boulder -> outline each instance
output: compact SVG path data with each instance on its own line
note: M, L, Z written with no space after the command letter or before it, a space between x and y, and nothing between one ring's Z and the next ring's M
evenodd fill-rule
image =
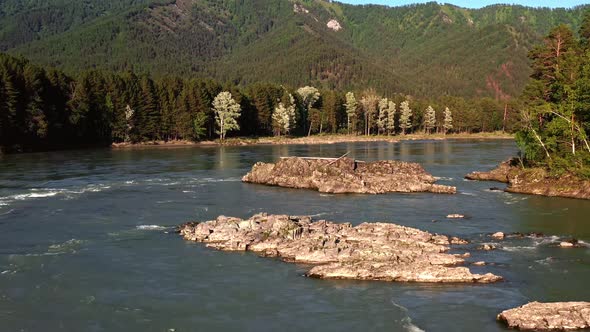
M504 311L497 316L498 320L504 322L510 328L522 330L541 331L546 331L559 330L563 331L590 328L590 302L562 302L548 303L532 302L517 308Z
M505 238L505 234L502 232L497 232L493 234L492 233L491 237L497 240L503 240Z
M246 220L221 216L214 220L201 223L187 223L179 227L180 234L187 240L205 243L208 247L228 251L250 251L265 257L277 257L289 262L302 263L314 265L306 276L325 279L346 279L414 282L447 283L451 282L488 283L501 280L501 277L491 274L473 274L467 267L459 266L464 263L463 255L459 256L447 253L451 245L456 243L463 244L468 243L461 239L434 234L416 229L388 223L363 223L354 227L349 223L337 223L323 220L314 221L308 216L269 215L262 212Z
M456 187L435 184L436 179L425 171L423 167L416 163L411 163L396 161L359 162L349 158L333 159L313 159L292 157L294 158L284 158L276 163L256 163L250 172L243 177L242 182L253 183L301 189L311 189L327 193L351 193L380 194L392 192L426 192L452 194L456 193Z

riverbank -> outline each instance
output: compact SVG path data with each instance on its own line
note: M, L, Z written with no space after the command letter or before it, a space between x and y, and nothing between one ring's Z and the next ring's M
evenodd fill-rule
M352 135L318 135L302 137L272 137L250 138L230 138L221 143L219 140L211 141L204 141L196 142L184 140L160 141L154 141L138 143L113 143L111 147L116 149L125 148L168 147L205 146L236 146L259 145L295 145L299 144L303 145L322 144L350 143L359 142L386 142L395 143L403 141L420 140L501 140L515 139L512 134L497 132L491 133L466 133L450 134L446 135L442 134L417 134L388 136L382 135L374 136Z
M555 197L560 197L582 199L590 199L590 180L584 179L569 172L558 177L550 175L546 169L540 168L523 168L514 160L502 162L496 169L485 172L474 172L467 175L465 179L481 181L493 181L507 183L508 185L505 191L513 193L517 193Z

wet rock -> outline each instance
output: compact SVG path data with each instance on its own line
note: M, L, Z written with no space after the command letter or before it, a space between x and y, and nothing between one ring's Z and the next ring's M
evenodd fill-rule
M492 187L488 190L495 192L499 192L504 191L500 188L496 187Z
M472 263L472 265L479 266L484 266L487 264L483 261L480 261Z
M568 248L579 247L580 245L578 240L576 239L572 239L568 240L562 241L558 245L563 248Z
M501 163L499 167L487 172L474 172L466 175L466 178L471 180L496 181L508 183L508 186L505 191L513 193L529 194L554 197L562 197L584 199L590 199L590 180L581 178L572 173L567 173L557 177L551 175L546 169L540 168L522 168L515 159Z
M456 187L435 184L436 179L425 171L419 164L396 161L381 161L365 163L355 161L349 158L344 158L337 160L306 159L292 157L282 159L276 163L256 163L248 174L243 177L242 181L247 182L293 188L312 189L328 193L353 193L380 194L392 192L426 192L452 194L456 193Z
M514 160L503 161L497 168L487 172L473 172L465 176L465 178L470 180L487 181L495 181L499 182L508 183L508 175L514 164Z
M489 251L497 249L497 247L495 245L491 244L484 244L478 247L479 250Z
M492 233L491 237L498 240L503 240L505 238L505 234L502 232L497 232L493 234Z
M461 214L450 214L445 218L450 219L461 219L465 218L465 216Z
M572 330L590 328L590 302L564 302L548 303L532 302L517 308L504 311L497 316L498 320L503 322L511 328L522 330L546 331L555 330Z
M180 233L186 240L206 243L207 247L229 251L251 251L265 257L277 257L289 262L304 263L314 265L307 274L311 277L330 279L347 279L416 282L449 282L488 283L501 280L501 277L491 274L472 274L467 267L457 266L464 263L464 258L447 253L452 243L467 243L461 239L434 234L411 228L388 223L364 223L354 227L349 223L336 223L323 220L314 222L310 217L279 215L270 215L262 213L245 220L237 218L220 216L215 220L199 223L190 223L180 226Z

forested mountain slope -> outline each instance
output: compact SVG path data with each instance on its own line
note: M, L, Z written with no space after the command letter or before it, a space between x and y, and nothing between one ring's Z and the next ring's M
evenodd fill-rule
M170 74L192 77L207 77L244 85L262 81L295 86L310 84L340 90L373 87L385 94L397 92L422 96L453 95L469 97L488 96L501 99L519 94L529 77L527 52L552 27L565 22L576 32L587 7L552 10L500 5L474 10L433 3L400 7L356 6L318 0L107 0L102 1L46 0L5 0L0 2L0 50L22 55L39 64L52 65L73 73L83 69L132 70L162 76Z

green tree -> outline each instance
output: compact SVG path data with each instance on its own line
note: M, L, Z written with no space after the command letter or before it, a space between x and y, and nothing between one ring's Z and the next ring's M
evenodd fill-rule
M405 100L407 101L402 102L400 106L400 127L402 131L402 134L405 135L412 127L412 120L411 122L412 114L412 110L409 105L409 101Z
M218 128L217 133L222 141L224 140L228 131L239 130L239 125L237 121L240 115L241 109L240 105L234 100L230 92L224 91L219 94L213 101L213 108L215 115L216 123Z
M424 121L424 129L429 135L436 126L436 112L433 107L429 105L425 112Z

